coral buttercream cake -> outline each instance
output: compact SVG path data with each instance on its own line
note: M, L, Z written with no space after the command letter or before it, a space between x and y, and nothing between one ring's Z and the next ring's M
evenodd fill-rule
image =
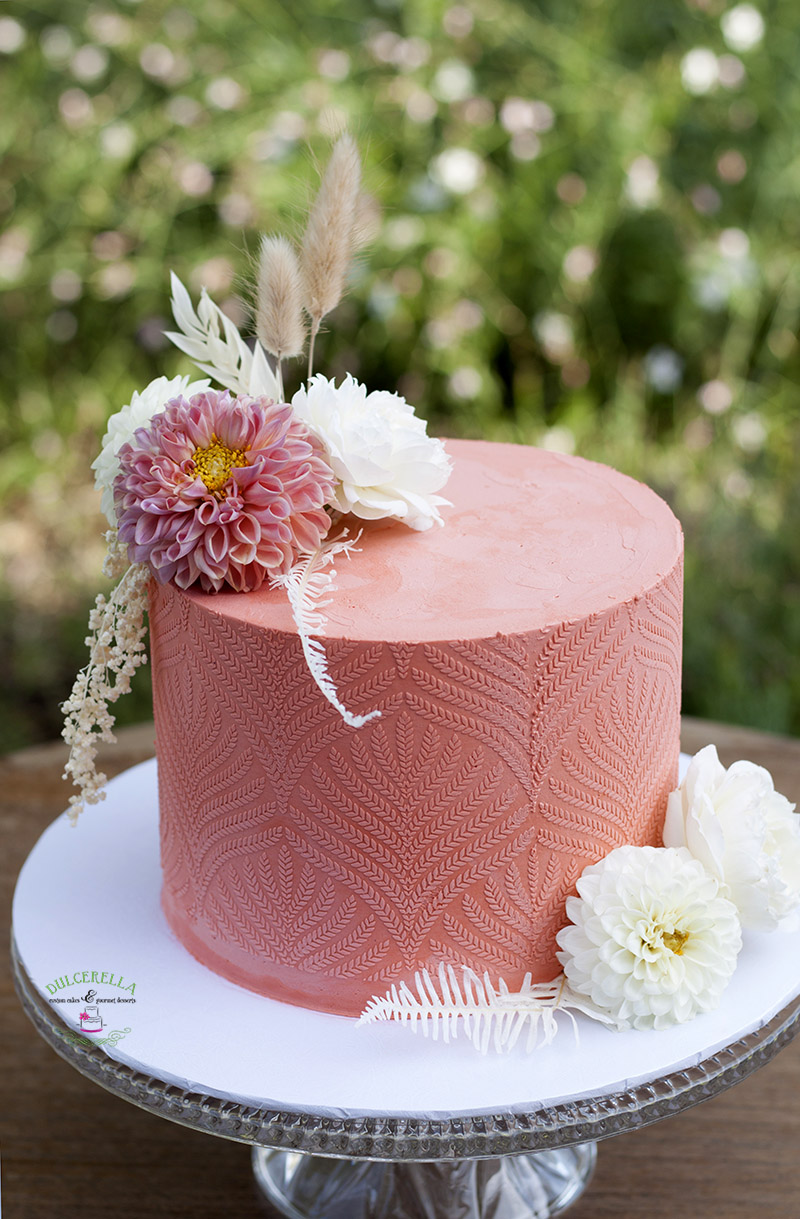
M400 394L314 371L316 336L345 291L347 268L375 209L362 190L359 151L346 133L336 142L298 245L275 234L261 239L254 290L254 338L248 341L203 289L198 304L172 275L173 341L204 377L159 376L111 417L94 469L109 527L105 574L118 580L89 615L88 661L64 706L72 818L104 796L105 777L95 770L97 741L113 739L113 705L144 661L148 611L156 729L164 915L178 941L210 971L272 999L352 1018L396 1019L453 1037L462 1026L479 1048L511 1049L525 1030L530 1048L553 1038L558 1010L577 1010L614 1028L659 1029L714 1009L734 971L744 928L779 929L800 912L800 820L764 770L742 761L725 771L711 745L697 755L678 788L683 537L669 506L647 487L601 464L524 445L439 439ZM305 364L289 395L283 376L299 356Z
M536 981L558 974L555 937L563 924L565 903L583 869L619 845L659 843L668 795L677 780L681 642L682 536L670 509L652 491L604 465L521 446L450 440L453 463L443 527L417 536L395 523L373 524L338 571L336 595L327 611L326 652L340 696L354 713L378 708L381 717L354 729L319 694L306 664L286 598L267 588L246 595L151 585L151 637L159 769L164 910L175 933L200 961L234 981L282 1000L356 1016L380 984L447 963L503 977L512 988L530 971Z

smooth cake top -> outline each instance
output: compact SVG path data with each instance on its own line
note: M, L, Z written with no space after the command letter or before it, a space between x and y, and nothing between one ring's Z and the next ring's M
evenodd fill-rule
M642 596L671 571L682 555L682 532L668 505L648 487L602 464L526 446L450 439L445 444L455 466L444 493L453 505L442 509L445 525L417 534L399 522L352 522L356 529L366 524L357 552L335 560L336 588L325 611L328 624L325 638L414 642L487 637L535 631L585 617ZM201 607L235 620L296 634L286 594L265 586L256 592L207 594L192 590L186 594Z

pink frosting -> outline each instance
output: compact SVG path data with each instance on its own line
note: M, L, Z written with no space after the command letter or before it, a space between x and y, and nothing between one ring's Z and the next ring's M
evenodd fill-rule
M391 521L366 526L358 553L337 563L337 593L327 612L329 638L416 642L538 630L603 611L617 602L641 595L671 570L682 551L681 528L666 504L648 487L599 463L518 445L449 440L446 447L454 460L454 471L444 491L453 506L441 509L445 525L419 534ZM199 603L236 621L293 633L292 616L284 595L264 589L245 598L224 591L210 600L197 593ZM354 532L364 523L353 521Z
M175 933L200 961L237 983L290 1002L355 1016L373 994L425 967L464 963L517 986L528 970L540 981L556 976L555 935L564 922L564 903L582 869L622 842L656 843L677 771L680 678L682 537L669 508L650 489L595 463L518 446L454 441L447 443L455 463L443 528L415 535L399 524L370 526L352 560L339 559L326 648L342 700L355 713L381 708L382 718L351 730L322 698L308 675L285 599L279 591L209 595L153 585L151 625L158 744L165 910Z

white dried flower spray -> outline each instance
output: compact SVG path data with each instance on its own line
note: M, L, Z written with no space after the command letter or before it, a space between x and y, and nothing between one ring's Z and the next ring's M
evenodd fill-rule
M117 542L116 532L107 533L108 551L103 573L110 578L118 577L118 583L109 596L99 594L89 618L89 634L85 640L90 653L88 665L78 674L69 698L63 705L65 724L62 734L71 751L63 773L80 789L80 794L71 797L69 814L73 825L87 802L93 805L105 797L106 775L96 770L97 741L113 742L115 738L112 731L115 719L108 707L130 690L131 679L136 669L146 662L144 639L148 584L151 577L150 569L142 564L128 565L126 549Z
M346 276L353 249L354 233L359 207L361 180L361 167L358 149L352 137L345 132L336 142L309 217L301 248L301 261L304 283L304 306L311 320L308 375L313 371L314 342L322 320L341 300Z
M258 268L256 318L256 332L261 343L277 360L277 376L283 400L281 361L301 354L305 343L305 328L302 301L302 279L298 258L292 245L285 236L270 236L262 237Z

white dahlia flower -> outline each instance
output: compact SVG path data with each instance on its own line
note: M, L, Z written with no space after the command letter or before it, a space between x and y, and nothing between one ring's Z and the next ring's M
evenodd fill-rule
M426 422L415 415L413 407L397 394L380 391L370 392L348 374L339 386L319 373L292 398L293 409L322 443L337 480L332 505L338 510L366 520L396 518L418 532L442 522L438 509L449 502L436 494L445 484L451 472L450 460L441 441L426 435Z
M735 905L720 895L718 882L684 849L622 846L584 871L577 885L580 896L568 898L566 908L571 924L558 932L559 955L570 989L588 999L602 1017L613 1020L620 1028L659 1029L692 1019L697 1013L714 1010L734 970L741 945L741 929Z
M664 830L665 846L685 846L722 885L723 891L738 908L743 926L761 930L773 930L800 910L800 818L786 798L775 791L770 772L747 761L738 761L726 770L719 761L715 746L709 745L696 754L679 789L670 795Z
M95 474L95 486L102 491L101 507L113 529L117 524L113 495L113 482L119 472L118 452L124 444L131 441L136 430L149 425L153 417L164 409L167 402L179 396L188 398L209 388L210 384L206 379L190 383L190 376L180 376L170 379L162 376L154 380L141 392L134 392L130 403L110 417L100 453L92 464Z

